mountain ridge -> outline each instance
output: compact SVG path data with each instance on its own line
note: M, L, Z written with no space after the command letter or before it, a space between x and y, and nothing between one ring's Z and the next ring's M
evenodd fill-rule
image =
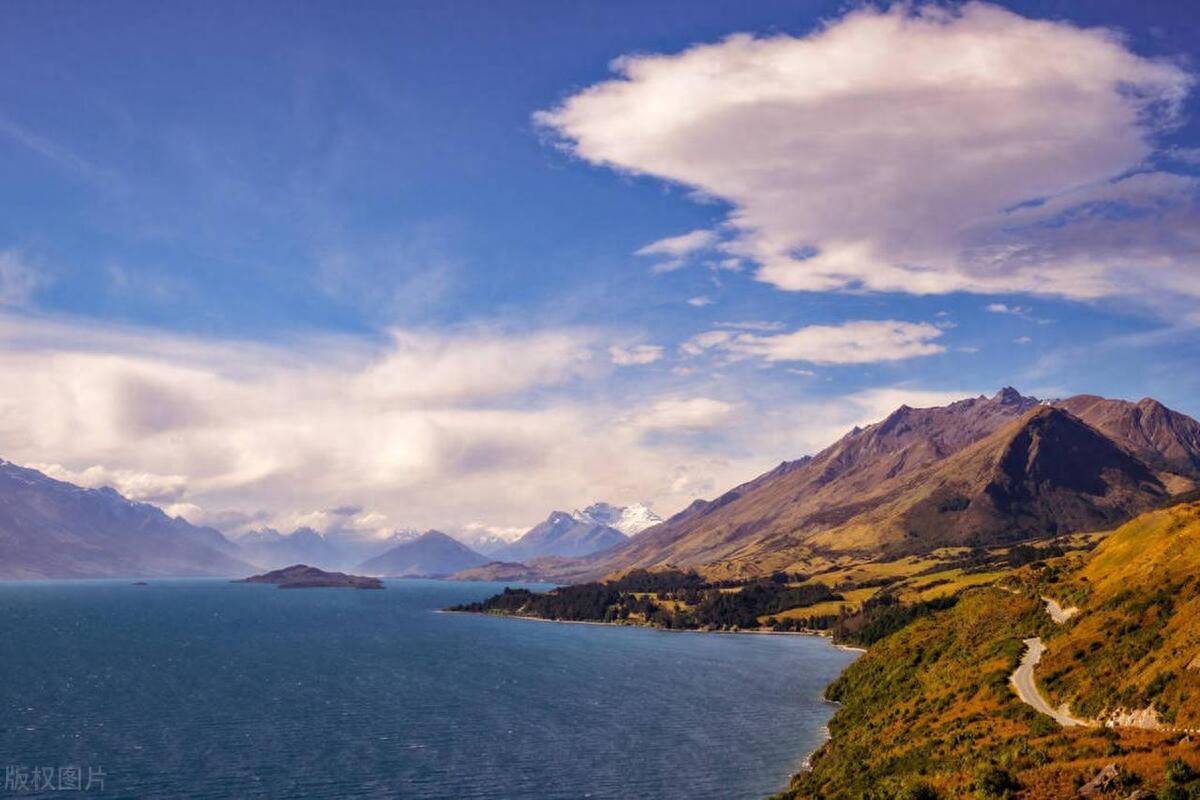
M574 565L566 578L589 579L633 568L694 567L731 577L803 566L806 559L836 553L882 554L908 537L889 522L885 535L872 537L867 523L880 524L878 507L909 505L907 520L917 522L922 481L949 486L953 475L939 475L937 466L1028 415L1056 420L1054 435L1067 436L1055 446L1039 435L1033 474L1005 483L1000 473L988 477L989 493L976 499L977 509L994 501L1008 504L983 528L994 536L1003 521L1032 534L1032 523L1015 518L1038 506L1043 526L1062 530L1082 525L1111 526L1194 484L1188 476L1189 465L1200 460L1200 423L1151 400L1135 404L1084 395L1045 402L1006 386L991 397L978 396L923 410L902 405L877 423L853 429L819 453L783 463L709 501L699 500L615 550ZM1089 447L1126 476L1116 482L1138 498L1115 504L1067 497L1087 487L1072 486L1060 473L1051 498L1018 500L1013 491L1052 491L1039 470L1050 470L1057 446ZM1152 417L1170 420L1147 428L1145 412L1132 421L1131 406L1153 411ZM902 503L884 496L889 491L908 493ZM1152 469L1138 453L1147 454L1159 469ZM986 464L952 462L978 470ZM1089 417L1112 433L1106 433L1088 423ZM972 539L960 531L954 538L962 543ZM1075 461L1075 468L1088 470L1086 461ZM1019 466L1014 452L1009 453L1011 467ZM914 526L928 535L930 524ZM951 506L964 500L944 497Z
M129 500L111 488L89 489L51 478L42 472L0 460L0 578L62 578L231 576L253 571L253 567L238 557L236 546L215 529L196 526L179 517L171 517L154 505Z

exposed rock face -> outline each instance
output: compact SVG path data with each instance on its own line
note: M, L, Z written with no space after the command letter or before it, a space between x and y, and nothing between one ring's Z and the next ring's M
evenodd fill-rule
M402 577L441 577L485 564L490 560L442 532L431 530L414 540L401 543L381 554L364 562L358 567L358 571L374 575Z
M1151 706L1143 709L1133 710L1126 710L1120 709L1107 715L1103 719L1103 724L1107 727L1131 727L1152 730L1159 730L1164 728L1159 720L1157 711Z
M306 565L299 564L236 581L240 583L259 583L272 584L284 589L305 588L335 588L380 589L384 588L382 583L378 578L358 576L337 572L328 572Z
M242 575L253 568L238 557L236 547L214 529L194 526L181 518L172 518L153 505L131 501L110 488L88 489L53 479L37 471L0 460L0 578L56 578L214 576Z

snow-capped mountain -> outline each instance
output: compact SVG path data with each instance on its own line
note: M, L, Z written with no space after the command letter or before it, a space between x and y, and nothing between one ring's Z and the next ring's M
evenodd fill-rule
M547 556L580 557L621 545L627 541L626 535L610 526L592 519L556 510L544 521L530 530L515 542L492 554L495 559L503 561L522 562L528 559Z
M597 502L582 510L576 510L573 515L577 520L602 524L615 529L629 537L663 521L660 517L643 504L636 504L620 507L604 502Z

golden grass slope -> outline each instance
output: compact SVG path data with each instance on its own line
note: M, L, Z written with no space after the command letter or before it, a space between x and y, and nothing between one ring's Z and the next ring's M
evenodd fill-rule
M1080 570L1064 575L1049 569L1045 586L1082 610L1047 642L1048 652L1038 670L1038 677L1055 703L1068 702L1075 713L1097 718L1123 711L1153 709L1162 725L1180 728L1200 728L1200 503L1193 501L1143 515L1116 530L1097 547Z

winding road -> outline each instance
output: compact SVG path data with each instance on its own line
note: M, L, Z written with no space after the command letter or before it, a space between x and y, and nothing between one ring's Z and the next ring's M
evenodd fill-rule
M1059 709L1052 708L1037 688L1034 678L1034 670L1046 649L1044 644L1039 637L1022 640L1027 649L1018 667L1014 672L1010 679L1019 698L1039 712L1050 716L1063 727L1084 726L1093 726L1093 722L1078 719L1070 716L1065 705Z
M1040 713L1050 716L1063 727L1098 727L1102 722L1075 718L1070 715L1068 705L1064 703L1059 709L1052 708L1036 686L1034 671L1046 649L1039 636L1022 640L1026 648L1019 665L1010 677L1010 682L1020 699ZM1104 724L1108 727L1133 727L1170 732L1200 734L1200 729L1177 728L1161 726L1152 716L1149 723L1123 722L1111 718ZM1043 597L1047 612L1056 624L1062 625L1080 611L1077 607L1063 609L1059 603L1049 597Z

